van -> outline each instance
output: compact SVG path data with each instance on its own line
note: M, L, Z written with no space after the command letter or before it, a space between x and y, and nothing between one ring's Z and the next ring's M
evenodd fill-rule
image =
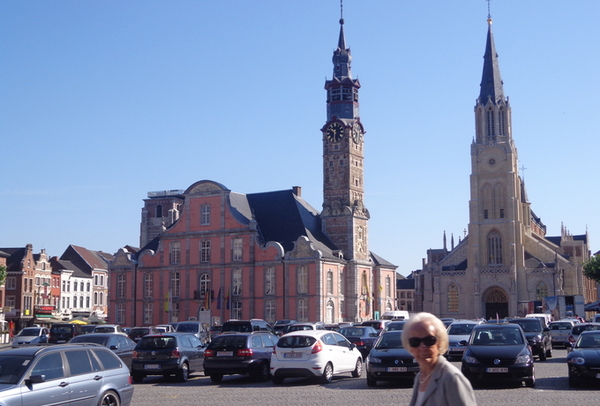
M50 329L50 334L48 340L49 343L54 344L66 343L74 337L82 334L81 325L72 323L58 323L52 325Z
M396 310L398 311L387 311L382 314L381 319L386 320L400 321L404 320L408 320L410 317L408 311L400 310Z
M541 313L531 313L533 314L528 314L524 317L529 318L535 318L542 319L544 323L544 327L546 327L550 324L549 323L553 321L552 318L551 314Z

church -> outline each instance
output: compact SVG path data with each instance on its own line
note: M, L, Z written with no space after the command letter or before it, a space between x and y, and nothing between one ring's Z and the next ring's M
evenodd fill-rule
M212 180L200 180L184 190L149 192L142 209L139 250L131 247L121 248L110 265L110 292L109 321L123 325L153 325L188 320L196 320L213 325L232 319L260 318L272 322L282 319L331 323L358 322L379 317L383 312L395 309L396 266L370 251L368 235L369 212L364 202L364 156L365 130L359 114L359 80L352 78L350 49L346 45L344 21L342 17L337 46L333 54L333 77L325 82L327 118L321 130L323 149L323 204L320 212L303 199L300 187L277 191L246 194L231 191L224 185Z
M471 319L480 317L491 318L511 316L523 316L528 313L550 311L545 307L545 297L582 295L586 303L596 300L596 284L582 275L583 263L590 258L589 238L587 234L573 235L562 225L560 236L546 236L546 227L533 210L527 195L524 180L519 174L517 150L512 134L511 111L509 99L505 96L492 31L492 20L488 15L488 28L480 92L475 105L475 134L471 147L471 165L468 233L454 246L453 240L449 249L444 235L443 249L429 249L422 269L415 273L416 308L443 317Z

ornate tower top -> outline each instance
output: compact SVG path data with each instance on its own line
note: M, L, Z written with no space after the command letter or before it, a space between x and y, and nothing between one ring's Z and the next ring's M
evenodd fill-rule
M488 13L488 29L485 53L484 56L484 64L481 83L480 86L481 87L478 102L484 105L487 104L488 100L495 104L497 104L504 99L503 87L503 83L501 78L498 60L498 55L496 51L492 30L492 22L491 15Z

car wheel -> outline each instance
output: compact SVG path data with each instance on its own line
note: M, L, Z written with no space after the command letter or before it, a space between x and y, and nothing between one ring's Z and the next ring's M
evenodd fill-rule
M325 367L322 375L320 379L321 383L323 384L327 384L331 383L333 376L333 367L331 363L327 363Z
M539 353L539 360L542 361L546 361L546 354L545 349L542 349Z
M363 364L362 359L358 358L356 362L355 368L353 372L352 370L352 377L354 377L356 378L361 376L362 374Z
M368 387L376 387L377 385L377 381L368 374L367 375L366 379Z
M120 400L117 394L113 391L106 391L101 397L99 401L98 406L120 406Z
M185 362L184 362L179 370L178 369L177 375L177 379L181 382L185 382L188 380L189 376L189 367L187 363Z
M143 374L135 372L133 372L132 375L132 379L134 383L141 383L145 377Z
M272 381L273 383L278 385L283 383L284 379L283 377L277 376L272 376Z
M269 377L270 370L268 362L265 361L260 363L257 367L257 369L254 377L258 380L261 381L266 381L270 378Z
M214 374L210 375L211 382L217 383L221 382L223 378L223 375L219 374Z

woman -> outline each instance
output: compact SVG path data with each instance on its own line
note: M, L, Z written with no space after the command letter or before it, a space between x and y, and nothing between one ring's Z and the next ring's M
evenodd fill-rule
M431 313L419 313L409 319L404 326L402 337L403 346L410 351L419 364L420 370L415 379L411 401L409 406L427 406L431 405L440 406L448 405L457 406L463 405L476 406L475 396L471 384L457 368L445 359L443 355L448 349L448 337L444 323Z

